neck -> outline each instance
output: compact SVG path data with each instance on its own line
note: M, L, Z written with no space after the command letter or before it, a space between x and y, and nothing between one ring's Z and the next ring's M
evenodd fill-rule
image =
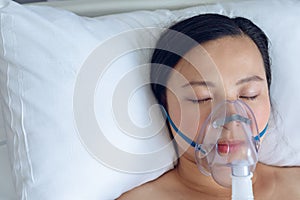
M207 195L207 196L216 197L220 198L223 197L227 199L230 197L231 193L231 189L229 188L225 188L221 186L216 183L215 182L211 176L207 176L203 174L199 171L195 162L187 158L183 155L179 160L176 170L178 175L179 176L182 183L183 184L188 188L196 192Z
M201 193L201 194L211 198L214 199L218 198L219 199L230 199L231 195L231 188L226 188L219 185L215 182L211 176L207 176L203 174L198 170L197 166L194 161L182 155L179 160L176 170L176 172L179 177L179 179L183 185L195 192ZM255 182L255 175L253 179Z

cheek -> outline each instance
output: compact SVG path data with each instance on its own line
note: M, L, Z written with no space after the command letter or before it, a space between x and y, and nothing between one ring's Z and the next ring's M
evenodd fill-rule
M200 111L195 111L197 110L197 106L193 106L196 108L191 112L181 110L181 112L176 111L172 111L175 110L170 108L170 115L172 119L176 125L178 129L190 139L197 143L198 143L197 139L199 135L201 127L204 123L207 117L207 115L203 113L202 112L200 116L196 113L200 113ZM183 155L188 159L193 162L195 161L194 152L194 147L192 146L179 135L177 134L173 128L171 128L172 132L178 148L180 157L182 155Z
M167 94L168 112L171 118L179 130L184 133L187 137L196 142L196 140L199 134L201 127L208 116L210 112L210 105L206 105L205 108L196 104L194 104L185 100L175 98L175 95L170 93L171 94ZM191 146L177 134L173 128L171 128L172 132L177 144L182 150L187 151L193 155L194 148Z
M255 116L257 123L259 132L260 132L264 129L267 124L269 120L270 115L270 111L271 109L269 99L265 99L265 100L255 106L251 107Z

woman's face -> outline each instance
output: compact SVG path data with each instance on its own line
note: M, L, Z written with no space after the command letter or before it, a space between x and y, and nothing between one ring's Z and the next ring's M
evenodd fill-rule
M264 66L262 57L255 43L248 36L241 36L231 37L227 36L219 39L210 41L196 47L190 51L185 55L185 59L181 59L175 67L175 71L172 72L168 81L166 94L167 98L167 108L170 116L178 128L190 138L195 139L200 130L201 126L212 110L213 106L224 100L241 100L250 106L256 118L259 131L260 132L264 129L268 121L270 113L270 104L268 88ZM172 128L172 134L174 135L180 151L187 150L187 156L194 161L194 156L193 149L181 138L176 136L176 132Z

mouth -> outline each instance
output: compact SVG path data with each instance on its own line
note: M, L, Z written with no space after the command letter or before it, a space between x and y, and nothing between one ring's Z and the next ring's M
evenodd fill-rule
M229 154L230 153L234 153L240 150L241 150L245 143L244 141L238 140L219 140L217 144L217 150L219 154L219 155L224 156Z

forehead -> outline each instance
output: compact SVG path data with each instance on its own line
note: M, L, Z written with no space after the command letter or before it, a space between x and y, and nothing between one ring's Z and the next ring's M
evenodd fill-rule
M262 57L259 50L253 41L248 36L234 36L236 37L227 36L219 39L206 42L190 50L178 63L174 68L188 80L195 79L203 79L215 81L221 79L224 81L234 81L242 77L252 75L259 75L263 77L265 76L265 72Z

